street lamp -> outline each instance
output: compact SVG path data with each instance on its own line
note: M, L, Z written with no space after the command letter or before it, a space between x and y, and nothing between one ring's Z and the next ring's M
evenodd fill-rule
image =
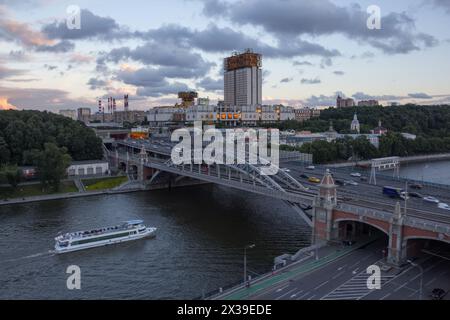
M419 294L420 298L418 299L422 300L423 298L423 269L420 265L415 263L410 260L407 260L407 261L410 265L419 269L421 274L420 275L420 283Z
M244 247L244 284L247 283L247 249L252 249L256 247L255 243Z

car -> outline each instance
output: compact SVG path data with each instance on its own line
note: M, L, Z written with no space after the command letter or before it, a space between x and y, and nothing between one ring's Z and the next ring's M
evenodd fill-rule
M335 180L335 184L339 186L343 186L345 184L344 181L340 180Z
M289 173L291 172L291 170L286 168L284 168L280 169L284 172Z
M359 178L363 176L359 173L351 173L350 175L353 177L358 177Z
M347 185L357 186L360 185L356 182L352 180L348 180L344 181L344 184Z
M441 202L436 198L431 196L427 196L422 199L427 202L439 204Z
M450 211L450 206L448 204L444 203L439 203L438 206L440 209L446 210Z
M363 182L367 182L368 180L368 178L363 176L362 178L361 176L360 180Z
M305 169L310 170L315 170L316 169L315 166L309 166Z
M447 293L446 291L440 288L434 288L431 294L431 298L434 300L443 300Z
M303 173L300 177L304 179L309 179L309 176L308 176L304 174Z
M409 192L409 196L415 198L423 198L423 197L420 193L414 192Z
M411 186L410 184L410 188L417 190L423 189L423 185L419 184L412 184Z
M315 177L310 177L308 180L309 182L314 183L320 183L321 181L321 180Z

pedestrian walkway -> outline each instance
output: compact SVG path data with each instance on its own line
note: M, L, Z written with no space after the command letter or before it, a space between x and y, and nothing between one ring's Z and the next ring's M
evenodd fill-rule
M368 280L370 276L366 271L360 273L333 291L320 299L323 300L359 300L376 290L368 288ZM395 278L395 275L381 275L381 287L390 281Z

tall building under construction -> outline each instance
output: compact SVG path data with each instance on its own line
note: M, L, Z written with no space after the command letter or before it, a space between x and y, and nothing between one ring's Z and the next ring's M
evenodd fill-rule
M240 54L237 53L230 57L224 59L224 100L226 106L247 106L262 105L262 58L261 54L253 53L250 49L245 52Z

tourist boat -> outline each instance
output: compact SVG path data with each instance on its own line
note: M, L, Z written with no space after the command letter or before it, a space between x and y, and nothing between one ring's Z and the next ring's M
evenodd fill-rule
M132 220L116 226L97 229L64 234L55 238L55 251L59 254L109 245L146 238L155 237L157 228L151 228L144 225L142 220Z

